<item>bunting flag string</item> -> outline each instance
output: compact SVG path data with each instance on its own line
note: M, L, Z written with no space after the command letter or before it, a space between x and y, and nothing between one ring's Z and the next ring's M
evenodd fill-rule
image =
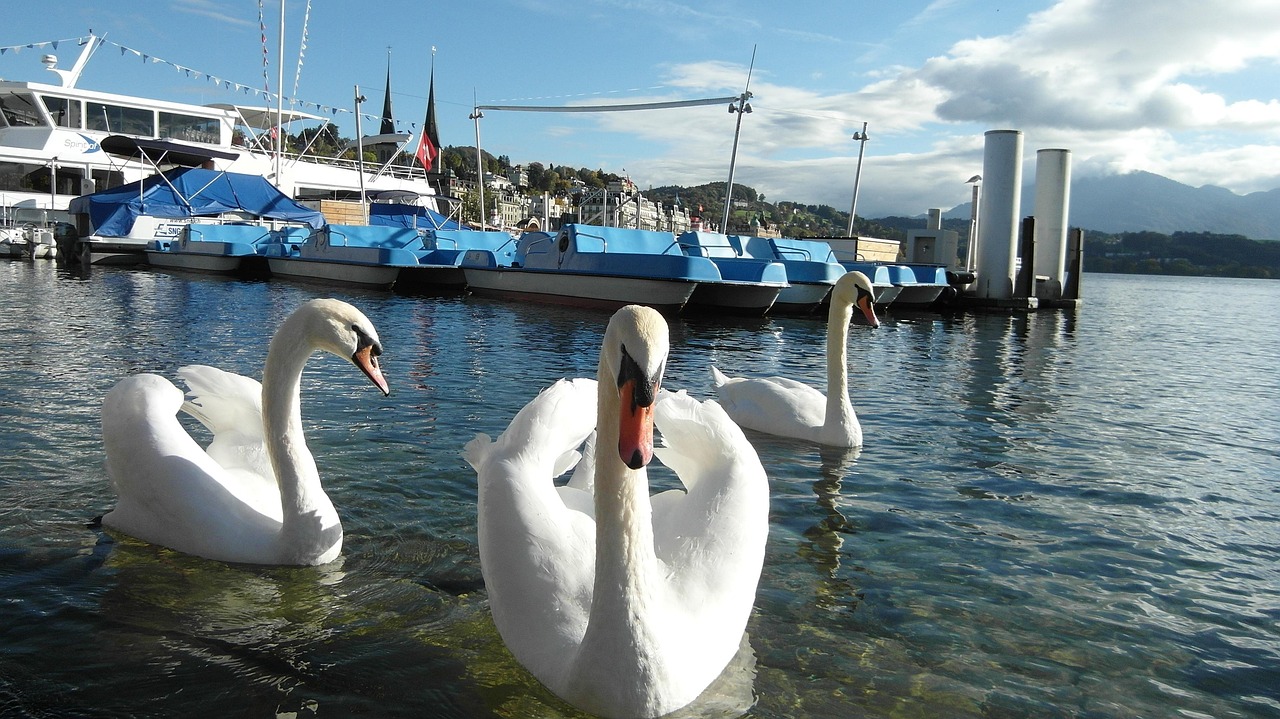
M293 89L293 96L296 97L308 42L309 22L309 17L311 9L311 0L307 0L304 14L301 39L298 56Z
M100 37L101 42L118 48L122 56L131 55L137 57L144 63L162 64L173 68L187 77L195 77L232 91L263 97L265 101L273 101L277 98L274 93L248 85L238 83L137 50ZM11 52L15 55L26 49L58 48L59 44L76 42L83 44L88 41L88 37L81 37L0 47L0 55ZM306 110L313 110L334 115L342 113L350 114L353 110L285 97L289 102ZM376 117L371 114L366 117Z
M274 102L277 96L269 91L229 80L149 54L104 38L99 38L101 42L118 48L122 56L131 55L139 58L142 63L161 64L171 67L188 77L206 81L224 89L242 94L262 97L265 102ZM0 56L10 52L17 54L25 49L37 49L50 47L56 50L61 43L78 43L82 45L89 41L89 37L80 37L0 47ZM354 114L351 109L331 106L302 100L292 97L283 97L285 101L304 110L313 110L331 115L346 114ZM416 132L420 123L396 121L401 125L407 124L410 132ZM361 113L363 119L375 121L380 120L380 115Z
M263 79L263 91L265 96L270 97L269 78L268 72L269 66L269 59L268 48L264 15L263 0L259 0L258 5L258 19L261 37L262 53Z
M65 39L18 45L0 47L0 56L8 52L12 52L16 55L24 49L33 49L51 47L56 50L60 43L82 41L86 38L69 38Z

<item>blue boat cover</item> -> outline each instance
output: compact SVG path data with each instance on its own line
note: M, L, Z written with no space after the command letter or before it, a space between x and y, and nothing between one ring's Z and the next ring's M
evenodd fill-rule
M241 211L265 218L304 223L317 230L326 224L323 215L290 199L264 178L258 175L214 171L197 168L181 168L147 178L141 181L78 197L70 201L69 212L89 215L93 230L99 235L121 237L128 235L137 216L142 214L171 218L213 216L226 212Z
M460 224L427 207L397 203L382 203L377 202L369 204L369 225L377 225L421 229L454 230L462 229Z

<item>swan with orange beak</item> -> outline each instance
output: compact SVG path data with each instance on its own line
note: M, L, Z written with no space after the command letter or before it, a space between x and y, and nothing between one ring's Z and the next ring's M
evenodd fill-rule
M718 404L661 390L669 346L668 327L659 312L633 305L616 312L605 331L596 380L560 380L523 408L496 441L480 434L464 451L478 476L478 529L481 566L496 627L513 656L550 690L578 708L603 717L658 717L695 701L738 653L762 566L768 527L768 482L755 450ZM674 472L685 487L650 495L647 466L655 457ZM596 443L566 486L552 481L579 460L578 449L594 430ZM655 426L663 441L655 447ZM753 700L747 686L745 707Z

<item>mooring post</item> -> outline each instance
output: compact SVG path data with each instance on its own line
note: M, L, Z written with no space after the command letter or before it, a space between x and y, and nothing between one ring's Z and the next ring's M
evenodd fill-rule
M1021 241L1020 252L1021 264L1015 288L1014 296L1020 298L1036 297L1035 274L1035 219L1032 215L1023 219L1021 227Z

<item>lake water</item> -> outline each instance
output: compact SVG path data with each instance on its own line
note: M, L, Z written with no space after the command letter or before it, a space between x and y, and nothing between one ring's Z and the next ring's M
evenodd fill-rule
M1280 717L1280 282L1087 274L1083 309L1020 315L885 314L881 329L853 328L849 372L867 446L853 454L750 433L771 481L771 527L767 556L739 670L756 694L750 717ZM103 395L123 375L201 362L256 376L273 327L299 303L323 290L280 282L244 282L139 270L97 270L81 279L41 263L0 263L0 680L0 716L274 716L557 717L577 714L542 688L506 652L489 617L476 546L475 478L459 451L476 432L499 433L522 405L558 377L593 375L607 313L464 298L406 298L378 292L325 291L360 306L380 330L393 394L386 399L337 358L316 356L304 376L304 417L309 442L347 531L342 559L321 569L232 566L182 555L86 526L115 503L103 467L99 415ZM823 321L803 318L674 320L666 384L707 398L711 363L732 374L783 374L823 385Z

